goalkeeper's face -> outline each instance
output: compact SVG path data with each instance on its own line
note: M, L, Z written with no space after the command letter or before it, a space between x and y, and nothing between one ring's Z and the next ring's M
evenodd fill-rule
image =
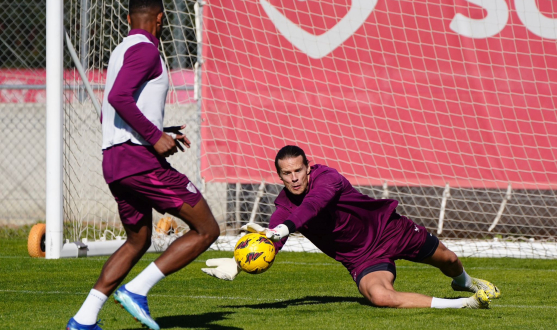
M278 164L280 169L279 175L285 186L287 190L291 193L295 195L300 195L306 192L308 185L309 178L310 168L304 164L303 157L299 156L294 158L287 158L278 160Z

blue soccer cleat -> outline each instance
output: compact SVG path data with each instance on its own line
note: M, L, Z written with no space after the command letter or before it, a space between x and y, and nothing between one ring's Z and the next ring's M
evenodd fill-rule
M69 321L66 327L66 330L103 330L99 327L100 321L100 320L96 323L92 325L83 325L79 323L72 317Z
M158 324L151 318L147 301L147 297L130 292L123 286L114 292L114 297L116 302L120 304L123 308L131 314L136 320L152 330L159 330L160 328Z

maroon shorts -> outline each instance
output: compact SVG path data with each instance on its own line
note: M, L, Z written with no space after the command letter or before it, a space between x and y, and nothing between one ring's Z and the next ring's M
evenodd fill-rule
M398 218L391 219L387 225L376 248L362 263L355 267L351 274L357 286L363 277L371 272L383 270L392 272L396 276L395 260L402 259L419 262L433 254L437 248L439 241L436 237L428 233L425 227L416 224L409 218L402 216Z
M110 182L109 187L118 205L119 215L123 224L135 224L145 216L151 216L153 208L162 213L170 211L178 211L185 202L192 207L196 205L202 197L202 195L190 180L183 174L172 168L159 168L154 170L133 175L111 183Z

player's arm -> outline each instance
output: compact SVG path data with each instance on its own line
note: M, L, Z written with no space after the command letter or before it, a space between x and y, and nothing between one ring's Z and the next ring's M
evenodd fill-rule
M269 228L266 228L260 225L254 223L250 223L241 227L241 229L249 232L262 234L273 241L275 245L276 250L279 251L285 243L289 234L295 232L295 227L292 222L287 220L290 214L290 212L284 208L277 205L276 211L272 215L269 224Z
M137 106L134 96L137 91L148 81L161 75L163 71L158 51L151 43L138 43L128 49L124 55L123 64L115 80L112 88L108 97L108 101L123 120L127 123L142 137L149 143L154 146L155 150L162 156L167 156L176 152L176 144L173 138L159 130L152 122L147 119Z
M298 208L282 221L278 221L270 224L268 229L256 224L247 224L241 228L250 232L256 232L265 235L274 242L278 242L282 240L291 233L295 232L306 223L317 216L327 205L340 196L343 186L342 177L336 170L329 170L320 174L319 177L315 178L311 189Z

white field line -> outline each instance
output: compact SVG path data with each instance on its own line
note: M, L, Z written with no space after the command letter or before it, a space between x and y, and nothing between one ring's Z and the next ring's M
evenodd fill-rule
M167 297L181 299L187 298L192 299L213 299L242 300L273 301L281 302L286 302L290 299L280 299L258 298L249 297L229 296L191 296L179 295L157 294L150 294L149 297ZM74 292L52 291L43 291L21 290L0 290L0 293L34 294L53 294L76 295L82 295L84 296L88 294L88 292ZM557 306L537 305L492 305L492 307L501 308L519 308L542 309L557 309ZM355 302L344 302L347 303L357 303Z
M179 295L157 294L149 294L150 297L162 297L179 298L202 299L217 299L240 300L254 300L267 301L271 300L278 301L286 301L283 299L270 299L260 298L246 297L242 297L210 296L187 296ZM85 296L90 292L75 292L53 291L43 291L21 290L0 290L0 293L5 293L28 294L49 294L72 295L81 295Z
M520 271L533 272L537 271L546 272L556 272L557 269L533 269L517 268L495 267L465 267L466 270L488 270L511 271ZM334 262L325 263L299 262L277 261L277 264L302 265L300 266L336 266L341 264ZM425 265L418 265L414 266L397 266L397 269L435 269L431 266ZM85 260L100 261L106 261L106 258L89 257ZM1 256L0 254L0 259L4 258L8 259L17 258L21 258L23 257L11 256ZM207 260L194 260L193 263L205 263ZM143 258L142 261L152 261L157 258Z

